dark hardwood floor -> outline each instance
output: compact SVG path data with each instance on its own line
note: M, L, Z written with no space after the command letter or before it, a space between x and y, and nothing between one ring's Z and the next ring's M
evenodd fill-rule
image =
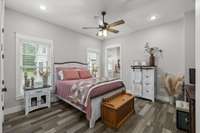
M30 113L28 116L25 116L23 111L8 115L5 118L4 129L4 133L112 133L116 132L121 133L186 133L176 129L175 108L169 104L158 102L152 103L144 100L136 99L135 106L136 114L130 117L126 123L119 129L115 130L108 128L99 120L96 125L94 129L89 129L88 122L85 117L84 114L67 104L62 102L54 103L51 108L47 108Z

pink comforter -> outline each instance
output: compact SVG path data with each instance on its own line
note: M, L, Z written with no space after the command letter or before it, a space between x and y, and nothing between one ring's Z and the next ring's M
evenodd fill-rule
M87 104L78 103L74 103L74 99L73 99L70 97L74 95L73 92L71 90L72 86L80 82L88 82L95 79L90 78L92 79L73 80L58 80L56 84L56 91L57 95L73 103L83 110L86 114L88 121L90 118L92 109L91 106L91 98L93 98L104 94L115 90L121 88L125 86L121 80L111 80L105 81L105 80L100 82L100 81L93 83L95 84L90 87L91 90L86 93L88 93L86 98L85 101L87 101Z

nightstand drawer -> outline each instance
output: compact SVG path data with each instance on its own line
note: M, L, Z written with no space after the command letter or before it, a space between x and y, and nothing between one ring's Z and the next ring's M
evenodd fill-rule
M153 86L154 87L155 86L151 83L144 83L143 85L143 89L146 90L146 89L149 90L154 90Z
M154 82L154 70L143 70L143 81Z
M153 95L152 91L148 89L144 89L143 92L143 97L148 99L152 99L152 95Z

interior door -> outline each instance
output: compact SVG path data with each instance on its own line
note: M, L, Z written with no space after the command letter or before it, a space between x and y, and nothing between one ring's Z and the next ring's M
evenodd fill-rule
M2 126L4 118L4 111L3 113L4 107L4 91L6 91L6 89L4 79L4 44L3 39L4 29L3 25L4 27L4 18L5 4L5 0L0 0L0 31L1 29L0 34L0 132L2 132Z

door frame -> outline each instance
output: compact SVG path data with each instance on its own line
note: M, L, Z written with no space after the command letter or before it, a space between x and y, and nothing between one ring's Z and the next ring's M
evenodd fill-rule
M0 0L0 81L1 79L0 84L0 132L3 132L3 127L2 129L4 118L4 94L3 89L5 88L4 73L4 39L3 41L4 37L4 21L5 5L5 0Z
M198 125L200 124L200 107L199 109L200 103L200 96L199 98L200 92L200 88L199 90L200 86L200 36L199 38L200 34L200 0L196 0L196 13L195 11L196 17L196 26L195 24L196 28L195 26L196 32L196 40L195 51L196 49L195 53L196 71L196 89L197 87L196 91L196 133L199 133L200 131L200 127L197 126Z
M122 63L122 48L121 44L112 44L114 45L109 45L105 46L104 52L105 52L104 56L105 54L104 61L105 64L104 69L104 74L107 78L108 74L107 69L107 53L108 55L107 51L108 49L115 48L119 47L120 49L120 79L122 79L122 69L123 71L122 66L123 68Z

